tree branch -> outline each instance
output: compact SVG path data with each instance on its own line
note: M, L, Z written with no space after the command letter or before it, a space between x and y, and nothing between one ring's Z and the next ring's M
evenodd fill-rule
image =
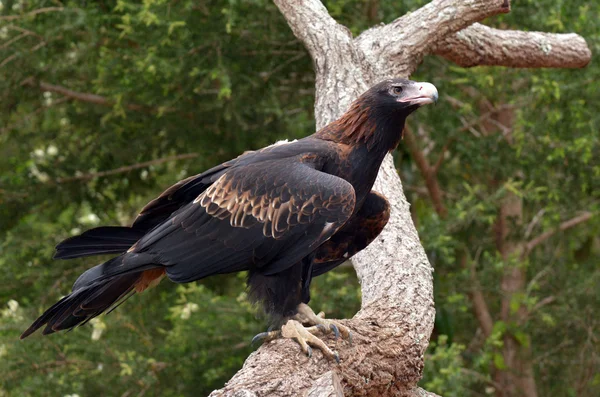
M552 230L543 233L535 238L531 240L526 244L524 249L521 255L521 259L524 259L534 248L548 239L560 231L564 231L574 227L581 223L585 222L593 217L593 213L589 212L586 212L578 216L562 223L556 228Z
M314 60L328 54L324 50L330 43L331 40L338 40L349 41L351 34L347 28L339 24L330 16L322 2L318 0L297 0L292 2L285 0L274 0L274 2L286 19L295 36L303 43L311 55Z
M451 144L454 142L455 138L449 138L442 148L438 157L438 159L434 165L432 167L432 172L437 175L438 172L444 160L445 155Z
M162 164L167 162L194 158L200 156L196 153L189 153L185 154L181 154L148 161L127 166L125 166L110 170L84 174L69 177L59 178L53 182L57 184L67 183L77 181L85 181L100 177L103 177L117 174L129 172L133 170L149 167L149 166Z
M441 191L435 172L436 171L430 164L418 146L412 130L406 125L404 132L404 141L409 150L416 165L425 181L425 184L429 193L429 196L434 206L435 210L441 218L445 218L447 215L447 210L443 202Z
M447 210L443 202L441 195L441 191L436 174L442 157L446 147L444 148L436 165L432 167L423 153L419 148L411 129L406 125L404 133L404 141L408 148L425 182L429 196L432 201L435 210L442 219L447 217ZM474 265L476 261L473 261L469 267L470 276L472 285L469 294L476 317L486 338L491 335L493 327L493 320L488 306L484 296L481 290L481 286L477 277L476 270ZM466 251L461 252L459 260L463 268L467 268L467 264L468 260Z
M337 23L329 14L320 0L273 0L286 19L295 36L305 45L312 57L315 67L317 89L315 95L315 118L318 129L333 121L337 115L341 115L349 106L352 101L368 87L365 77L371 74L366 63L362 62L363 54L359 52L354 44L351 33L346 27ZM330 101L331 97L336 97L337 101ZM339 89L340 83L344 85L344 89Z
M486 339L490 336L493 330L493 326L494 322L485 298L481 289L481 285L477 276L476 267L480 251L477 254L474 260L469 261L467 251L462 249L459 260L462 268L467 269L468 267L471 281L471 288L469 292L469 296L473 306L473 310Z
M510 11L510 0L478 0L466 2L460 2L453 0L435 0L413 12L405 15L386 25L372 28L362 33L356 40L358 47L371 56L378 70L389 76L409 76L436 43L448 36L476 22L491 16Z
M60 94L66 97L80 101L110 107L114 106L116 102L108 98L96 94L74 91L60 85L56 85L41 81L37 82L32 78L28 78L21 84L27 86L38 87L40 90ZM129 111L138 111L150 113L174 113L179 111L177 109L169 108L160 108L136 104L126 104L122 106ZM191 118L192 114L183 114L186 118Z
M27 17L34 16L45 13L54 12L60 12L64 11L64 7L47 7L43 8L39 8L27 13L18 15L14 15L0 16L0 21L10 21L19 19Z
M303 355L294 340L276 340L262 346L248 357L243 367L222 389L214 391L210 396L271 396L306 395L323 383L333 384L327 373L339 374L345 395L382 395L422 396L428 394L415 386L422 375L423 358L433 326L434 316L432 269L411 218L409 206L391 156L387 155L383 163L373 189L388 197L391 210L390 220L378 238L365 249L351 259L361 284L362 298L361 309L353 319L340 321L353 331L353 345L341 340L335 341L331 335L323 338L326 343L338 351L341 361L339 365L324 359L320 351L314 350L312 359ZM308 49L315 63L316 83L315 120L319 129L341 115L353 100L369 86L389 76L408 77L425 55L431 52L436 43L475 22L495 14L509 12L509 0L472 0L465 2L454 0L435 0L424 7L387 25L370 29L353 41L347 29L333 20L319 0L274 0L296 36ZM336 389L332 385L324 394ZM430 174L432 167L424 162Z
M432 53L439 55L463 67L486 65L503 66L519 68L539 68L543 67L558 68L583 68L590 62L591 52L583 38L576 34L558 34L495 29L476 23L444 39L432 49Z

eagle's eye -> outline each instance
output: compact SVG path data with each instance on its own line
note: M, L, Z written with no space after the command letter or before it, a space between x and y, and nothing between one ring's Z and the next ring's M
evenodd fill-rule
M394 94L398 95L402 94L403 90L404 89L400 86L396 86L392 88L394 89L392 90Z

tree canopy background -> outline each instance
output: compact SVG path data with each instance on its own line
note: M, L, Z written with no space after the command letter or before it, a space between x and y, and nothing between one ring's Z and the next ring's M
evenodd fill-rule
M78 274L101 259L52 261L53 248L60 240L97 225L129 223L143 205L171 184L248 150L262 147L277 140L301 138L313 132L314 78L310 59L271 1L37 1L1 0L0 5L0 266L3 273L0 291L0 396L205 395L231 377L252 349L248 342L265 324L245 300L244 275L223 276L181 286L167 283L133 298L111 314L70 333L18 341L19 333L47 306L68 292ZM480 396L494 393L493 370L506 367L501 353L507 332L531 353L539 395L595 396L600 394L599 294L600 274L599 205L600 201L599 68L594 62L584 70L517 70L498 68L463 69L431 56L412 78L434 83L442 96L437 107L424 109L409 123L414 143L404 141L396 154L396 163L406 189L421 238L435 269L437 321L422 383L426 389L448 396ZM575 31L586 38L594 54L600 50L600 5L584 1L530 0L514 8L511 14L493 20L496 27L559 32ZM388 22L427 1L337 0L324 2L332 15L356 34L378 22ZM351 317L359 306L360 289L352 269L345 267L315 280L312 305L334 317ZM511 240L525 243L571 219L591 214L575 227L555 233L525 256L503 254L495 239L502 203L511 196L522 201L521 221L508 218ZM509 266L522 269L528 280L524 288L510 297L510 312L525 314L510 322L500 320L503 274ZM485 338L473 310L474 274L494 318L492 334ZM417 158L420 154L433 165L443 156L437 176L442 198L434 205Z

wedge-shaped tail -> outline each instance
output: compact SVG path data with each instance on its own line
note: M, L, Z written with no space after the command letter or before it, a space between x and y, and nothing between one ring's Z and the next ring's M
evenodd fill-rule
M25 338L37 330L44 326L43 334L47 335L58 331L71 329L79 325L83 325L96 316L115 308L136 292L140 292L160 281L164 273L164 268L153 265L138 266L138 264L128 265L123 264L123 256L119 256L92 268L82 274L75 283L72 292L60 300L48 309L21 335L21 339Z

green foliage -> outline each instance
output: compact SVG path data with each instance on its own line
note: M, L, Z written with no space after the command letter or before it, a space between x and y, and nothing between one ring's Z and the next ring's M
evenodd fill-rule
M466 70L429 57L421 67L417 79L434 82L443 96L437 108L421 109L417 118L426 133L420 137L420 147L426 147L430 164L436 162L444 146L449 145L437 176L449 214L442 219L435 211L428 196L409 190L409 199L416 210L420 235L436 271L435 282L437 317L436 330L450 337L450 341L468 346L462 354L462 365L479 379L474 383L465 382L472 391L461 394L494 393L494 386L480 378L490 379L493 367L508 370L503 351L505 338L510 337L525 349L530 348L539 395L597 395L600 390L594 380L600 351L583 336L597 333L599 322L589 317L598 303L597 293L591 286L600 276L597 264L600 258L598 234L600 202L598 171L600 148L597 107L600 97L593 84L600 76L600 69L593 63L585 70L519 70L484 67ZM595 19L600 13L598 5L581 2L530 1L526 4L515 4L511 13L491 21L501 28L567 32L574 31L584 36L594 52L600 44L600 31ZM509 219L509 241L520 245L587 211L596 216L573 228L558 232L522 259L518 250L504 259L498 248L498 211L503 201L510 196L523 199L522 223ZM490 338L485 339L471 307L465 312L465 301L456 297L478 287L471 280L474 272L495 323ZM523 269L526 279L524 288L511 296L507 309L513 319L501 322L501 281L505 272L513 268ZM454 386L440 374L428 370L423 386L441 382L440 394L447 395ZM416 165L400 167L403 180L422 187L424 182ZM502 111L512 115L512 122L497 119ZM578 363L565 370L565 362ZM508 131L499 126L501 120L509 127ZM524 320L517 321L521 313L528 313ZM438 348L431 347L433 357Z
M0 19L0 268L4 274L0 291L0 396L109 396L116 395L183 396L205 395L231 377L251 351L250 340L266 323L245 300L244 275L221 276L181 287L167 283L132 298L111 314L70 333L17 341L19 333L47 306L67 293L78 274L103 258L52 261L53 246L61 240L99 224L128 224L139 209L172 183L249 150L283 139L303 137L313 130L314 77L309 56L294 37L271 1L146 0L52 1L1 0L0 14L18 19ZM434 82L442 96L437 108L423 108L411 123L421 123L425 134L418 138L432 165L448 145L438 177L448 215L442 218L422 193L426 185L403 145L395 156L425 248L434 267L437 319L434 339L427 353L423 387L443 395L472 396L493 394L492 369L506 366L502 352L506 335L531 348L539 395L600 395L598 331L600 224L597 216L575 228L555 234L522 262L515 254L507 260L497 251L495 235L499 204L512 194L523 199L523 225L511 224L512 240L526 241L585 211L599 213L600 169L598 67L594 62L585 70L514 70L498 68L461 69L433 56L425 60L414 79ZM600 52L599 6L592 2L531 0L514 4L512 13L489 21L501 28L581 33L594 53ZM395 1L329 0L324 2L334 17L355 33L422 6L427 0ZM339 269L314 280L312 306L332 317L351 317L359 307L360 289L351 269ZM525 321L500 321L500 281L506 269L515 266L526 270L527 286L510 300L510 312L531 311ZM486 114L490 105L514 111L510 140L501 133L484 133L482 125L464 126ZM495 320L491 337L483 339L470 300L474 270ZM75 100L42 83L100 97ZM197 157L175 160L167 159L188 152Z
M424 378L421 384L428 391L442 395L452 397L456 397L468 395L470 384L475 382L470 377L465 375L464 365L462 355L466 347L457 343L449 344L448 339L446 335L441 335L437 341L430 341L429 353L426 357L427 364L424 371Z

